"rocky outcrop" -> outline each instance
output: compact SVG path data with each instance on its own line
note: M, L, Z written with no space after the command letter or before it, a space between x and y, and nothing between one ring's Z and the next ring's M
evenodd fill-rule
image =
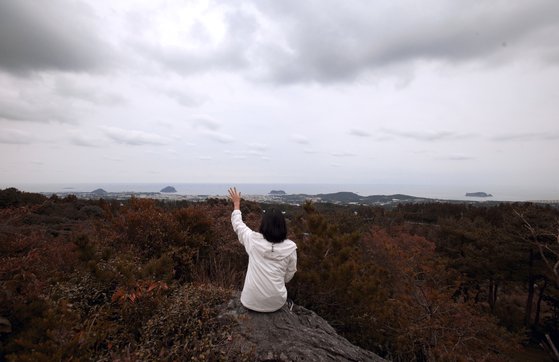
M220 318L231 318L236 321L232 337L232 348L247 354L254 354L257 361L385 361L384 359L371 352L356 346L337 334L333 328L322 318L315 313L300 306L294 305L290 309L287 305L278 311L271 313L261 313L250 311L243 307L238 294L228 304Z

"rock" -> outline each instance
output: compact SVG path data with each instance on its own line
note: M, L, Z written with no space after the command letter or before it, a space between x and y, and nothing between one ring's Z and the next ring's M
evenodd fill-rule
M166 193L175 193L178 191L172 186L167 186L160 190L162 191L159 192Z
M385 361L384 359L371 352L351 344L348 340L338 335L334 329L322 318L315 313L303 307L294 304L290 310L286 305L278 311L271 313L262 313L250 311L241 305L239 292L227 305L220 318L231 318L237 322L232 332L231 344L233 349L246 353L254 352L256 361Z
M11 333L12 331L12 327L10 321L3 317L0 317L0 333Z

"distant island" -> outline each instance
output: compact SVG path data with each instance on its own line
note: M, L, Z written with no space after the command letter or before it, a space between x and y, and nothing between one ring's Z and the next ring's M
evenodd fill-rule
M104 196L108 194L104 189L100 188L97 189L91 192L91 194L102 196Z
M430 199L401 194L385 195L379 195L361 196L352 192L336 192L338 193L320 194L314 196L324 202L341 203L345 204L350 203L375 204L406 202L417 202L426 201Z
M168 186L166 187L162 188L160 192L165 193L176 193L177 191L174 187L170 186Z
M491 197L494 195L483 192L473 192L471 193L466 193L465 196L468 197Z
M269 195L286 195L286 192L282 190L271 190L269 193Z
M380 195L362 196L352 192L341 192L322 194L308 195L310 194L280 194L276 191L274 195L271 191L269 195L273 197L273 202L283 202L291 204L301 204L308 200L315 202L341 204L385 205L395 205L399 203L408 203L431 202L436 200L431 199L400 194L388 195Z

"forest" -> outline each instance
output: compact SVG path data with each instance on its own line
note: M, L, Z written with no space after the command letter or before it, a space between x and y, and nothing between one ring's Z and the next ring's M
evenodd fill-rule
M263 210L280 207L288 219L289 237L298 244L298 272L287 288L293 302L315 311L351 342L393 361L532 361L554 360L553 347L559 345L559 210L549 205L526 203L502 203L497 205L436 203L402 204L392 208L307 202L302 205L242 203L243 219L256 230ZM112 200L85 200L70 196L63 198L22 192L13 188L0 190L0 361L94 360L98 361L251 360L251 356L230 346L233 336L228 320L219 317L220 306L230 299L233 291L242 289L247 258L230 225L231 204L225 199L209 199L204 202L160 202L148 199Z

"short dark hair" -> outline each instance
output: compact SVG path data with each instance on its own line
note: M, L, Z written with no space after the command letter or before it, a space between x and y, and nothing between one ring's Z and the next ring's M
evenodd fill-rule
M283 213L276 209L270 209L272 210L265 211L262 218L259 231L264 237L268 241L274 243L280 243L284 241L287 237L287 230L286 221Z

